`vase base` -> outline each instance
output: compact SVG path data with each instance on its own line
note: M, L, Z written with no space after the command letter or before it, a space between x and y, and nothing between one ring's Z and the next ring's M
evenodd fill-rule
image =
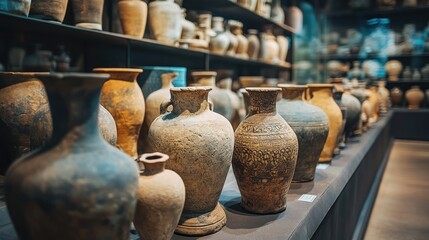
M202 214L188 213L183 213L180 220L178 225L176 228L175 233L183 235L197 236L201 236L211 234L219 231L225 226L226 222L226 215L224 210L222 206L218 203L216 207L211 211L207 213Z
M93 23L78 23L74 26L78 27L90 29L97 30L102 30L102 28L101 24Z
M287 204L279 208L275 209L266 210L266 208L263 210L262 211L257 209L253 209L247 206L241 202L240 204L242 208L243 208L247 211L252 213L264 215L267 214L274 214L282 212L286 210L287 206Z
M319 159L319 163L331 163L332 161L332 157L320 157Z

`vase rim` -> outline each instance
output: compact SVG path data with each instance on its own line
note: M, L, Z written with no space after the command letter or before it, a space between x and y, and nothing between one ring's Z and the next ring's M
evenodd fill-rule
M307 87L310 88L329 88L333 89L334 88L334 84L322 83L315 83L313 84L307 84Z
M102 79L106 79L106 80L110 78L110 74L98 73L47 73L45 74L35 74L35 77L38 78L42 77L44 78L57 79L76 78L84 78L88 80L93 80L98 79L96 80Z
M212 89L212 87L198 86L194 87L176 87L170 88L170 91L175 92L187 92L204 91L211 91Z
M213 71L193 71L195 72L191 72L191 76L208 76L213 77L217 75L217 72Z
M143 154L139 157L139 161L141 162L150 164L155 163L161 163L166 162L169 158L170 157L166 154L164 154L159 152L155 152L153 153L147 153Z
M139 68L95 68L94 67L93 72L100 73L142 73L143 71L143 69Z
M289 89L304 90L308 88L306 85L289 84L278 84L277 87L284 89Z
M245 88L246 91L251 92L277 92L281 91L281 88L267 87L249 87Z

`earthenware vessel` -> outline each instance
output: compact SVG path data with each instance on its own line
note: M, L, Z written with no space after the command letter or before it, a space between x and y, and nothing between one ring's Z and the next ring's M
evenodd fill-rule
M167 73L172 73L174 72L179 74L172 82L175 87L185 87L187 83L186 80L187 73L187 69L183 67L161 66L142 66L143 72L139 75L137 80L139 85L142 90L144 97L146 98L153 92L162 88L162 74Z
M103 85L100 102L111 114L115 120L117 131L117 147L122 150L134 159L137 159L137 143L141 127L144 121L145 109L145 104L143 94L136 81L137 77L142 71L141 69L119 68L96 68L92 70L96 73L106 73L110 74L110 79Z
M286 9L285 18L285 24L291 27L298 33L299 33L302 31L303 23L303 14L301 10L296 6L291 6Z
M236 129L241 121L240 122L239 113L241 107L241 103L239 98L237 94L231 90L232 86L232 79L231 77L227 77L218 81L218 82L217 86L221 89L225 90L229 97L233 111L233 116L231 117L231 121L230 121L233 127L233 129Z
M411 80L414 81L420 81L421 79L421 75L418 69L416 67L413 71Z
M281 64L285 64L286 63L286 59L288 51L289 45L288 39L284 36L282 35L278 35L276 38L276 40L279 46L279 59Z
M216 85L216 77L217 73L213 71L197 71L191 73L193 80L201 86L207 86L212 89L209 94L209 100L213 102L213 111L220 114L230 121L231 121L233 116L234 110L231 101L227 92L227 90L218 88Z
M162 115L155 119L149 130L148 137L149 152L162 151L171 157L165 167L178 173L185 183L186 195L185 205L176 233L188 235L205 235L219 231L226 224L226 214L218 202L231 162L234 145L234 133L230 123L222 116L209 110L208 94L211 88L205 87L190 87L186 88L170 88L171 100L162 105ZM171 104L174 108L170 113L166 110Z
M380 97L380 114L383 115L387 114L387 112L391 104L390 101L390 95L389 90L385 87L386 83L385 81L379 81L378 84L378 93Z
M312 181L314 178L317 164L322 150L327 138L329 130L329 123L328 118L324 111L313 105L306 103L303 99L303 95L307 88L305 85L293 85L279 84L278 86L282 88L283 97L284 98L277 103L277 111L287 122L296 134L298 142L298 154L295 172L293 178L293 182L303 182Z
M334 150L334 155L336 155L340 154L340 149L344 148L345 146L345 141L344 143L345 135L345 129L347 118L348 109L347 108L343 103L342 101L342 97L344 92L341 90L342 91L335 90L335 92L333 94L333 98L334 100L340 108L342 116L342 123L340 132L338 135L336 143L336 146Z
M15 159L30 151L30 140L29 136L33 117L37 111L42 105L47 103L47 97L43 85L34 75L35 73L8 72L0 73L0 136L0 151L1 155L0 168L0 173L3 175Z
M118 10L119 16L123 31L125 35L133 36L138 38L142 38L144 34L146 26L147 19L148 9L147 3L141 0L118 0Z
M50 112L49 104L45 104L38 109L33 118L30 130L30 147L32 151L38 148L42 147L48 143L52 136L53 129L51 111ZM117 132L115 122L111 114L101 105L99 105L98 126L100 130L102 136L107 142L113 146L116 146L117 140Z
M408 66L407 65L402 73L402 79L405 81L410 81L412 77L412 75L411 68Z
M422 90L421 90L419 86L413 86L408 90L406 91L405 96L406 99L408 104L408 108L411 109L419 109L422 102L424 98L424 94Z
M281 6L280 1L281 0L273 0L273 4L271 10L271 20L278 23L283 24L285 20L285 14Z
M246 8L252 11L254 11L256 7L257 1L258 0L237 0L237 3Z
M260 46L260 42L258 36L258 31L255 29L249 29L248 32L248 43L249 41L248 49L247 53L250 59L255 60L257 60L259 55Z
M175 45L181 37L182 29L182 11L178 5L172 0L157 0L149 3L149 24L152 37L156 40L162 43L170 45Z
M393 106L397 107L402 105L402 101L403 93L401 89L397 87L395 87L390 90L390 99Z
M177 225L185 203L185 186L182 180L178 174L171 170L165 169L165 165L169 158L168 155L160 153L151 153L147 154L143 154L138 161L144 165L144 171L140 171L139 186L137 194L137 204L133 223L142 239L162 240L171 238Z
M260 56L259 55L260 60L272 63L278 63L279 61L279 55L280 49L275 37L272 32L272 27L267 27L265 28L265 32L261 33L261 38L260 36L261 41L261 45Z
M370 101L369 100L370 96L367 92L364 102L362 104L362 113L361 117L362 123L362 129L364 133L366 131L371 127L372 123L370 120L372 113L372 105Z
M342 115L341 110L335 102L333 98L332 89L333 91L334 85L332 84L307 84L308 87L312 96L309 102L314 105L322 109L328 117L329 123L329 133L326 142L319 158L319 162L331 162L338 137L340 133L342 125Z
M78 28L79 27L98 30L102 30L102 17L104 4L104 0L71 0L72 4L75 24Z
M243 35L243 25L241 22L237 22L236 25L234 25L231 31L236 37L238 41L237 49L236 52L236 56L241 58L248 59L249 57L247 53L248 49L249 42L247 38Z
M180 40L192 39L194 35L196 27L194 23L186 19L186 9L182 8L182 20L181 18L182 24L182 28Z
M138 172L136 164L131 158L103 140L97 125L100 91L104 82L109 78L109 74L76 74L37 74L36 77L42 81L47 92L53 120L53 135L50 141L45 146L26 155L11 166L6 175L5 188L6 201L11 218L20 239L62 239L67 240L112 239L128 239L130 226L135 211L138 182ZM33 220L37 215L37 221Z
M398 81L400 73L401 73L403 67L402 63L397 60L389 60L385 65L385 69L388 75L388 80L391 81Z
M210 51L217 54L225 54L230 44L230 38L226 32L224 30L224 19L221 17L213 17L212 22L213 20L213 29L216 34L215 36L210 39L209 46Z
M371 104L372 108L370 119L371 122L375 122L378 121L379 116L380 98L378 94L378 90L377 86L370 86L368 91L369 95L369 100Z
M19 15L28 16L30 10L31 0L8 0L6 10L11 13Z
M261 214L276 213L285 210L287 205L287 199L286 195L289 189L293 176L295 170L298 152L298 140L293 130L283 118L276 112L276 99L280 88L245 88L250 97L249 113L235 131L235 138L234 151L232 163L234 173L241 195L241 206L248 211Z
M238 23L234 20L228 20L226 27L226 34L229 38L229 45L226 51L226 54L231 56L235 56L238 46L238 39L232 32L234 28L234 26Z
M422 76L424 81L425 80L429 80L429 64L426 64L421 70Z
M29 15L34 18L37 18L56 22L61 23L63 22L66 12L68 0L32 0L31 3L31 7Z

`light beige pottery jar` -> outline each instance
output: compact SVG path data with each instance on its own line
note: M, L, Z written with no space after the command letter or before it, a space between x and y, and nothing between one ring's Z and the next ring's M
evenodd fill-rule
M378 121L379 116L380 102L380 95L379 97L377 86L370 86L368 91L369 95L369 101L371 104L371 111L370 120L372 123Z
M261 33L261 45L260 60L271 63L279 63L279 55L280 49L279 45L276 40L276 38L273 34L271 28L266 28L265 32Z
M210 51L214 53L224 55L227 50L230 44L230 38L226 32L224 30L224 19L221 17L213 17L212 21L213 23L213 30L216 34L216 35L210 38L209 47Z
M178 5L172 0L157 0L149 3L149 23L152 37L156 40L162 43L170 45L175 45L181 37L182 29L182 11Z
M408 104L408 108L411 109L419 109L422 102L424 98L424 94L422 90L421 90L419 86L413 86L408 90L406 91L405 96L406 99Z
M385 65L385 69L388 75L388 80L391 81L398 81L400 73L402 72L403 66L401 62L397 60L389 60Z
M139 38L143 38L146 26L147 19L148 9L147 3L142 0L120 0L118 3L119 16L123 31L125 35L133 36Z
M248 32L248 41L249 43L247 53L250 59L255 60L257 60L259 56L260 44L260 42L258 36L258 31L254 29L249 29Z
M385 115L390 107L391 103L390 102L390 94L389 90L384 86L386 86L386 82L384 81L379 81L378 84L378 93L380 97L380 114L381 114Z

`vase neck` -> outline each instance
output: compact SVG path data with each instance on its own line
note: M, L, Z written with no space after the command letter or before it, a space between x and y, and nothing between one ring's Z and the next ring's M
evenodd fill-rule
M66 139L70 143L74 143L78 142L84 144L98 143L97 139L102 139L98 125L99 100L101 89L105 81L109 78L109 74L44 74L42 75L36 75L43 83L47 92L52 117L53 129L53 134L48 146L53 146Z
M249 116L257 114L261 114L268 113L276 114L276 105L277 95L281 89L277 88L246 88L246 90L249 94L250 101L249 110Z
M311 95L312 93L313 98L331 98L333 95L332 91L332 87L323 87L311 88L310 86Z
M170 90L171 96L171 103L173 106L173 112L177 115L184 113L199 114L207 110L209 106L208 99L208 95L212 88L202 87L187 87L183 88L173 88Z
M174 87L172 83L178 76L178 73L174 73L176 72L172 73L165 73L161 75L162 83L162 89L168 89Z
M282 95L283 99L285 99L293 101L302 101L303 99L303 95L306 89L306 87L281 87L279 84L279 88L280 86L282 90Z
M164 171L165 169L166 162L169 158L169 156L168 155L157 152L156 153L152 153L144 154L139 158L139 162L143 163L144 167L144 172L140 175L146 176L150 176Z

